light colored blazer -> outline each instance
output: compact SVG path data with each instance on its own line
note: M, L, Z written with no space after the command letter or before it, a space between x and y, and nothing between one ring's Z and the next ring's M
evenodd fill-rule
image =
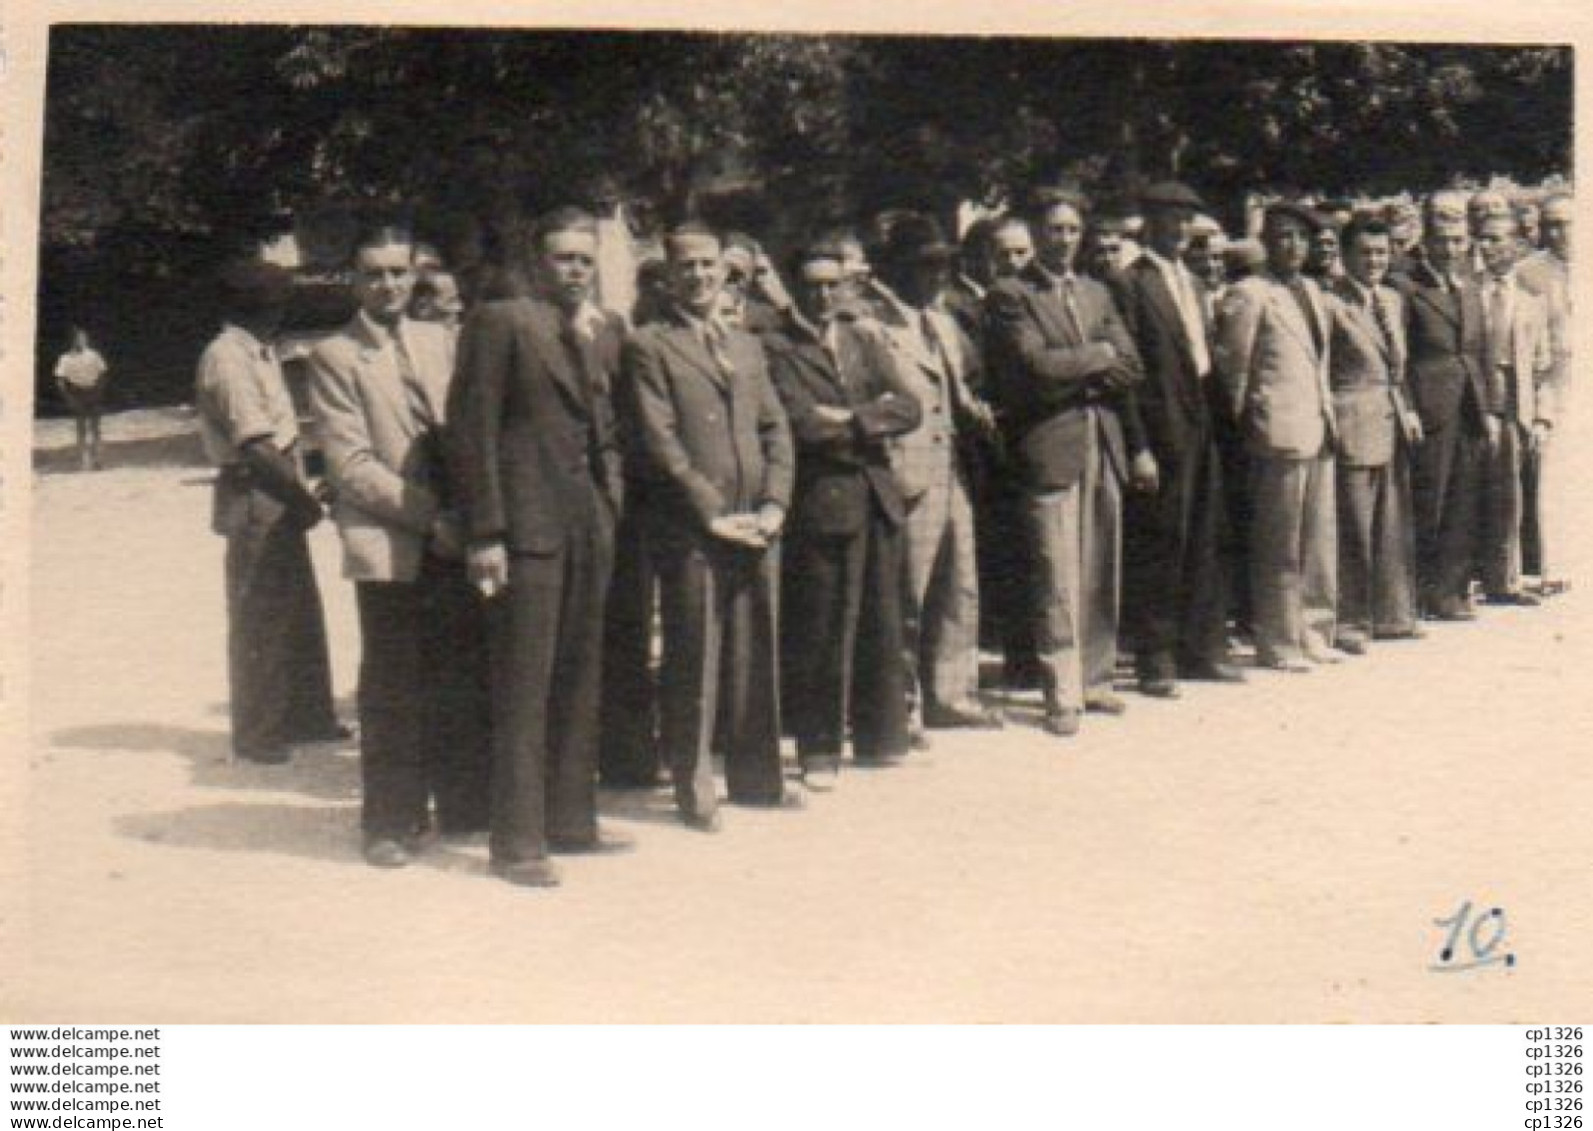
M958 452L956 444L957 413L975 402L967 381L975 365L968 342L952 315L933 309L927 312L941 348L931 352L917 326L908 320L919 316L881 287L882 296L876 307L878 322L900 374L923 406L923 418L919 427L889 441L892 465L908 500L916 499L938 482L944 486L955 480Z
M1316 458L1335 434L1328 374L1330 327L1324 308L1324 298L1314 280L1302 279L1316 329L1316 336L1290 289L1271 275L1264 272L1230 285L1221 304L1214 359L1230 413L1241 422L1250 451L1259 456L1287 459Z
M435 453L439 443L416 413L399 368L396 350L383 330L361 314L311 351L309 392L329 481L336 491L332 512L344 546L344 575L356 581L415 581L430 529L441 508L438 492L443 472ZM437 426L442 423L454 361L454 337L445 327L403 318L398 328Z
M1550 329L1550 307L1547 299L1526 289L1518 278L1508 292L1506 319L1510 340L1504 363L1503 383L1506 390L1506 405L1515 423L1526 430L1539 421L1554 424L1558 399L1557 369Z
M1397 438L1404 434L1403 416L1410 410L1403 386L1403 372L1405 364L1404 319L1401 296L1390 288L1379 285L1374 298L1385 310L1385 322L1393 336L1392 344L1386 341L1374 314L1363 305L1361 293L1347 278L1338 282L1327 300L1332 326L1329 371L1338 437L1338 456L1341 467L1381 467L1393 460Z

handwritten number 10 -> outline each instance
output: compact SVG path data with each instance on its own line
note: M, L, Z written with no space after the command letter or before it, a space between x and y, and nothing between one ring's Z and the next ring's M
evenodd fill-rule
M1497 953L1504 941L1507 927L1503 910L1495 906L1485 913L1473 914L1473 904L1467 900L1452 917L1434 920L1435 925L1446 930L1445 940L1439 956L1439 963L1430 968L1437 971L1457 971L1474 969L1495 964L1513 967L1516 961L1513 953ZM1461 954L1462 942L1468 953Z

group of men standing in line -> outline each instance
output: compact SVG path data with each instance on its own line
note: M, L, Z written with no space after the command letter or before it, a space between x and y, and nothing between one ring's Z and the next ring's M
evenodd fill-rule
M303 538L329 500L356 592L362 643L359 697L365 859L401 867L436 836L487 834L493 871L518 885L557 884L549 853L622 851L629 843L597 825L597 786L652 789L667 767L683 822L708 833L721 827L715 754L732 804L787 808L834 786L847 742L857 764L891 765L928 742L925 729L1003 725L979 694L980 580L999 607L1010 676L1035 679L1050 734L1075 735L1086 712L1124 712L1112 683L1120 644L1133 653L1141 693L1176 698L1180 679L1243 681L1230 649L1234 621L1254 638L1257 666L1294 673L1365 651L1372 639L1418 637L1420 616L1470 620L1473 580L1496 602L1536 603L1522 584L1521 536L1530 482L1544 579L1556 484L1548 455L1569 372L1569 199L1550 201L1541 214L1549 250L1529 256L1512 211L1473 217L1445 193L1428 200L1420 256L1373 216L1338 225L1302 204L1271 205L1261 232L1266 262L1248 278L1223 283L1188 266L1199 197L1169 182L1143 193L1143 254L1094 278L1080 269L1088 213L1079 196L1049 190L959 250L927 215L895 213L868 265L855 238L818 238L791 258L788 296L753 243L689 222L668 233L634 328L593 304L597 227L583 211L559 210L536 229L531 287L478 302L459 328L413 317L417 246L405 230L372 228L353 247L354 318L310 354L309 399L326 468L324 492L304 475L293 407L270 347L292 280L261 262L234 264L221 278L228 324L200 361L197 398L207 449L218 464L214 525L225 536L235 750L244 759L285 761L292 743L335 734L320 607ZM794 736L802 788L782 773L781 735ZM1328 229L1337 255L1306 272Z

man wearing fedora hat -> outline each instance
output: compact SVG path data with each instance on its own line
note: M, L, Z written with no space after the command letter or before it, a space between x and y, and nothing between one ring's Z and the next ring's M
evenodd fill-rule
M904 631L911 720L915 735L924 727L994 726L1000 719L977 702L979 595L968 471L960 441L965 433L993 434L995 421L989 407L973 392L970 381L978 365L974 349L943 304L957 250L947 242L934 218L910 212L895 221L877 255L883 283L875 288L874 313L908 383L921 405L923 420L919 427L891 440L892 461L906 501L905 542Z
M1222 542L1226 522L1221 464L1213 422L1215 403L1210 324L1197 280L1182 261L1201 199L1185 185L1170 182L1151 186L1142 196L1147 238L1145 252L1116 278L1114 295L1146 369L1146 381L1136 392L1136 403L1159 474L1148 490L1129 493L1125 526L1125 617L1135 650L1140 690L1151 696L1175 697L1177 677L1238 681L1243 676L1229 661L1227 650L1228 577Z
M322 606L304 534L323 518L323 506L307 484L302 467L297 416L272 345L292 290L292 275L277 265L251 260L228 263L218 279L225 325L198 360L195 403L205 452L218 469L212 512L212 528L227 539L225 569L228 615L228 665L233 750L239 758L267 764L288 762L293 743L349 736L334 715Z

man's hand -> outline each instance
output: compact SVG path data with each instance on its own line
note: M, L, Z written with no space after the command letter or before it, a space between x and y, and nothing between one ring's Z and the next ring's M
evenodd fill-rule
M853 420L854 415L851 409L820 404L813 407L814 415L823 422L835 424L848 424Z
M1491 414L1484 414L1485 441L1489 452L1494 454L1499 450L1502 440L1503 422L1501 417Z
M1419 414L1412 412L1408 412L1403 415L1402 420L1406 438L1410 444L1417 445L1423 442L1425 435Z
M467 556L467 577L484 598L491 599L508 586L508 551L500 540L487 543L474 545L469 548Z
M756 529L762 539L766 543L778 536L783 528L785 517L785 510L777 504L771 503L765 503L760 508L756 517Z
M296 500L289 509L290 519L299 530L307 531L317 526L324 516L325 511L320 501L306 491L302 497Z
M1130 472L1130 484L1132 489L1147 494L1155 494L1159 488L1159 467L1152 453L1148 450L1140 452L1133 457Z
M709 530L716 537L724 541L757 549L763 549L767 543L760 531L757 516L746 513L736 513L717 517L709 522Z
M436 556L446 561L459 561L465 557L465 547L461 529L457 520L451 514L443 513L434 518L430 531L431 549Z
M1552 426L1549 422L1542 420L1534 421L1530 441L1530 447L1533 452L1540 452L1548 446L1552 435Z

